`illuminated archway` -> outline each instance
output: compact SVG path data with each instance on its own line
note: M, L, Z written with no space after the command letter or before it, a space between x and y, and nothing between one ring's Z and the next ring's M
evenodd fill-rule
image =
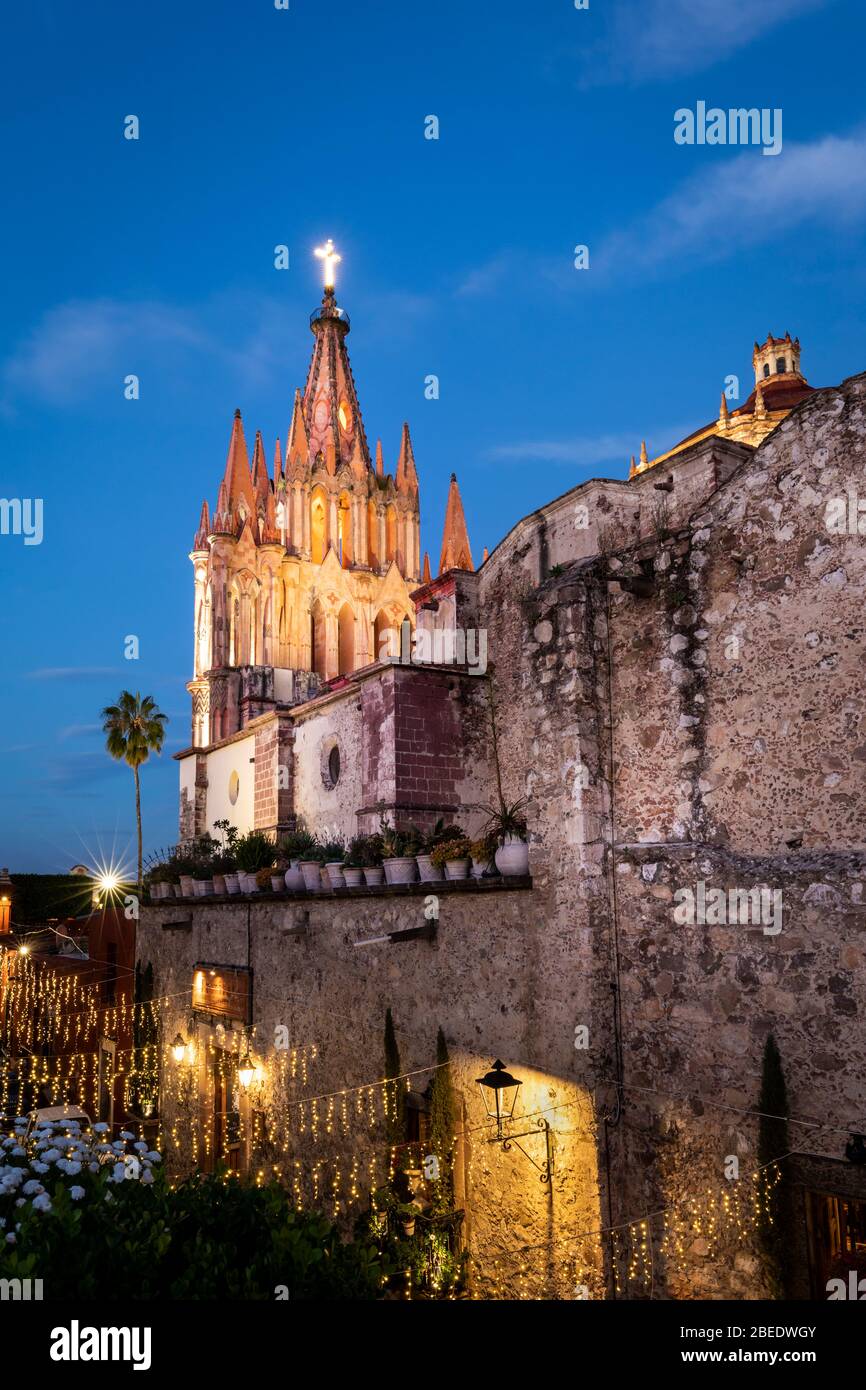
M355 668L355 617L351 608L347 602L340 611L338 621L339 648L338 655L338 669L340 675L350 674Z
M317 601L312 608L310 616L310 651L311 669L325 680L327 677L327 659L326 626L325 616L321 606Z
M376 616L374 626L374 650L373 657L374 661L382 661L398 654L399 648L399 630L384 608Z
M313 563L319 564L323 562L327 548L327 500L324 490L317 487L312 493L310 507L311 529L311 558Z
M368 562L371 567L378 568L380 564L379 549L379 533L378 514L374 501L369 501L367 508L368 548Z
M344 568L352 565L354 561L352 541L352 517L351 500L348 493L344 491L340 495L338 503L338 555Z

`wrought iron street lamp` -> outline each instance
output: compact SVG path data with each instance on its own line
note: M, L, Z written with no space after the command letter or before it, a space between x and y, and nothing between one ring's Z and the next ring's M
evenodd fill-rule
M550 1125L543 1116L537 1118L534 1128L514 1134L504 1128L512 1121L518 1094L522 1081L509 1073L501 1060L497 1059L493 1064L491 1070L477 1080L488 1117L496 1122L496 1134L487 1142L501 1144L504 1153L515 1147L539 1170L541 1183L550 1183L553 1165L550 1143ZM533 1136L544 1133L546 1156L544 1163L538 1163L518 1141Z

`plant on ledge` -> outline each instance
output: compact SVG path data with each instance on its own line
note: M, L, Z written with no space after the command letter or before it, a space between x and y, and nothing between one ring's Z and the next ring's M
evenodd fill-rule
M276 855L276 845L262 832L253 830L239 838L235 855L238 868L244 872L254 874L261 869L269 868L273 865Z
M467 837L463 837L444 840L437 844L431 851L430 858L437 867L444 868L447 864L455 861L468 860L471 853L471 842Z
M308 858L316 843L315 836L303 827L298 827L296 830L285 835L278 842L279 854L291 863L295 863Z

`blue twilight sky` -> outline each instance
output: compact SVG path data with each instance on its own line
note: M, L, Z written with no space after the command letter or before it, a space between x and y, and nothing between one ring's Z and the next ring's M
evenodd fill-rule
M397 0L291 0L287 11L266 0L149 0L148 5L37 0L6 8L2 105L4 310L0 362L0 496L44 499L43 544L0 535L3 630L0 694L0 865L49 871L134 845L132 775L103 754L97 712L125 686L153 694L171 718L167 753L143 773L146 845L169 843L176 830L176 767L169 754L188 743L192 623L190 548L203 495L214 505L235 406L242 408L247 439L286 437L294 388L304 383L312 342L307 319L321 295L313 246L332 235L343 255L337 290L353 321L349 347L369 439L382 438L387 468L394 469L402 420L409 419L421 478L423 542L436 566L449 472L459 474L476 561L525 513L594 474L621 477L644 436L652 455L714 416L725 376L736 373L748 394L752 340L769 332L800 334L805 375L820 386L866 369L866 127L863 90L864 0L594 0L580 12L571 0L442 0L433 6ZM697 104L782 108L783 151L675 144L674 110ZM573 247L590 246L590 270L573 269ZM125 635L139 635L140 660L123 659ZM290 247L290 270L274 270L274 246ZM126 374L140 376L140 400L124 400ZM424 400L424 378L439 375L440 400ZM139 117L140 140L123 139L124 117ZM426 116L439 117L439 141L424 139Z

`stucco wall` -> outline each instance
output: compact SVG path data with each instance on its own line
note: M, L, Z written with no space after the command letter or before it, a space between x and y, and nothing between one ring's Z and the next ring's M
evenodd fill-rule
M207 756L207 829L212 834L214 821L227 818L231 824L242 830L251 828L254 824L255 763L250 760L255 758L255 736L251 735L210 752ZM239 782L238 798L234 804L230 801L229 792L230 774L237 771Z

